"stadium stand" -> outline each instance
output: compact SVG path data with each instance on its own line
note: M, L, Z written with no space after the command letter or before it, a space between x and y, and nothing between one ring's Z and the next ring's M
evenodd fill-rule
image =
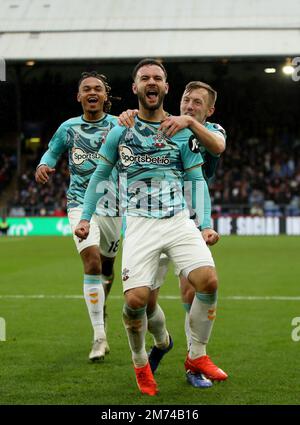
M7 187L11 180L14 174L14 171L16 167L16 155L13 153L6 152L1 149L0 150L0 198L5 188Z
M295 216L300 214L300 140L296 139L287 141L283 138L275 144L272 136L263 141L256 137L245 138L240 135L238 139L230 138L231 130L228 130L229 138L226 152L220 160L215 180L211 182L210 187L214 214L246 214L262 216L279 216L286 215ZM41 187L36 184L34 180L35 167L38 161L39 153L35 156L28 158L25 168L18 179L18 188L9 204L9 216L66 215L66 202L65 193L68 186L69 176L66 156L61 160L56 168L56 172L49 183ZM242 153L251 152L246 156Z
M250 138L230 139L225 153L220 161L215 181L211 185L212 202L216 213L239 213L255 215L280 216L285 214L294 216L300 214L300 140L296 139L287 141L283 139L276 144L271 136L268 141L256 138ZM246 157L243 152L250 152Z
M66 191L68 187L69 177L67 161L64 157L57 165L55 174L53 175L49 184L42 186L37 185L34 179L35 167L34 165L26 168L21 174L18 179L18 187L8 205L9 216L13 217L20 216L66 216Z

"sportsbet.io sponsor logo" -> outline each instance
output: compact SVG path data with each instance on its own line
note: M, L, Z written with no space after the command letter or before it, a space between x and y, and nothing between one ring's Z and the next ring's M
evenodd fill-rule
M99 153L97 152L92 153L88 153L84 152L81 148L73 148L72 153L72 159L75 165L81 165L84 161L89 160L97 160L101 157Z
M165 156L161 156L153 157L147 154L141 155L135 155L129 147L122 145L119 148L120 157L122 164L126 167L128 167L134 163L143 164L167 165L171 164L170 163L170 159Z

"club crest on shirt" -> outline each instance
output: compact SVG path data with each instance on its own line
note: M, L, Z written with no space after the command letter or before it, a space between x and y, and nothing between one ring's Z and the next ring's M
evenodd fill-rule
M129 277L128 272L129 274L129 269L125 268L124 268L122 272L122 280L124 281L128 280Z
M154 145L159 148L161 148L165 146L165 141L166 143L165 137L162 131L157 131L157 133L154 137Z
M74 132L74 137L73 135L74 141L75 143L79 141L80 139L80 134L78 132Z

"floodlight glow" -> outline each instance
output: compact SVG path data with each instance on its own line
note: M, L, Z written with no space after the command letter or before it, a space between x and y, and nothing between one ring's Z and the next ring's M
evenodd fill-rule
M291 65L286 65L284 66L283 66L282 70L284 74L288 75L292 75L294 71L294 67Z
M276 68L275 68L269 67L271 68L266 68L265 67L264 72L268 74L276 73Z

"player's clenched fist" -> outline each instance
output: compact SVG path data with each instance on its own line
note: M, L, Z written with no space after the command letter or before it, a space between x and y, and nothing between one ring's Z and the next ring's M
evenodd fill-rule
M212 229L208 228L201 231L202 235L206 243L206 244L211 246L217 243L220 237L218 233Z
M75 235L82 240L87 238L89 234L90 225L89 221L85 220L80 220L75 229Z
M46 165L40 165L37 169L35 174L35 178L36 182L44 184L48 182L49 178L49 174L53 174L55 171L55 169L50 167Z

